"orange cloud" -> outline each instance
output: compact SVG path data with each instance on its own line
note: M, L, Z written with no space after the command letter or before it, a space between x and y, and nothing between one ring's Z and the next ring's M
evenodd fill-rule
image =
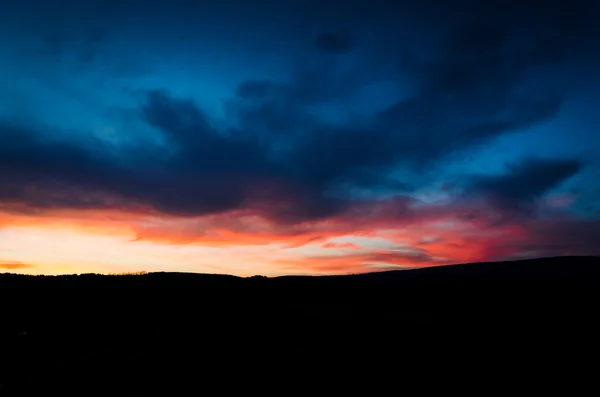
M0 259L0 269L11 270L25 269L34 268L34 266L29 264L23 263L19 261L1 261Z
M307 274L337 274L360 273L391 270L398 270L411 268L445 264L443 263L437 263L432 259L429 260L417 255L412 255L404 253L389 251L382 251L378 252L365 252L348 254L336 256L311 256L299 258L280 260L279 264L286 273Z
M89 267L102 272L102 262L87 254L100 244L111 254L107 268L113 269L121 261L149 270L158 269L165 263L177 263L177 269L223 272L243 275L262 274L339 274L501 259L523 256L542 256L574 253L597 254L596 242L591 236L600 234L600 222L579 220L554 214L552 219L503 219L501 215L477 204L426 205L420 204L409 207L401 200L379 200L370 205L366 201L348 212L332 218L294 224L282 224L250 211L235 211L214 215L194 217L169 216L148 210L131 211L90 209L32 210L25 208L0 213L0 231L25 234L32 230L41 231L37 242L44 245L44 256L10 256L6 266L32 267L26 263L34 263L37 270L65 266L78 267L70 253L77 253L77 258L89 258ZM63 241L54 241L51 236L95 236L79 239L81 247L71 247ZM26 240L20 239L20 251L29 250ZM58 244L62 247L59 255L52 247ZM34 245L30 251L43 249Z
M409 218L404 218L404 203L396 199L385 201L365 202L359 204L348 212L337 217L313 222L304 222L292 225L280 224L259 214L246 211L234 211L222 214L192 217L179 217L166 215L148 210L133 212L128 211L92 209L65 209L35 210L20 208L9 213L0 213L0 228L12 226L32 226L39 228L58 230L77 230L105 235L128 235L132 240L149 241L165 244L198 244L206 246L223 247L245 245L251 246L276 244L287 247L296 247L319 241L325 243L329 238L348 235L373 235L374 231L392 228L396 229L414 221ZM394 209L401 206L402 210Z

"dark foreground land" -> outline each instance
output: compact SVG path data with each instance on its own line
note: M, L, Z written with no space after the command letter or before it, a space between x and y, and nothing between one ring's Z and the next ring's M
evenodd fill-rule
M481 395L496 394L507 386L510 393L575 392L580 388L595 392L598 365L600 257L567 257L513 262L450 266L430 269L334 277L239 278L230 276L162 273L133 276L107 276L91 275L48 277L0 275L0 396L27 395L57 395L100 396L265 394L273 392L279 395L351 395L412 394L432 387L447 393L455 384L478 390ZM521 381L534 386L529 392Z

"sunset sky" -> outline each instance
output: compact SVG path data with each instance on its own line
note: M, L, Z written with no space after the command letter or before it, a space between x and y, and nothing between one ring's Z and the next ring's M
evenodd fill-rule
M600 256L600 28L597 0L472 0L370 1L280 0L160 1L132 0L0 0L0 238L0 272L45 274L179 271L241 275L341 274L469 262L576 254Z

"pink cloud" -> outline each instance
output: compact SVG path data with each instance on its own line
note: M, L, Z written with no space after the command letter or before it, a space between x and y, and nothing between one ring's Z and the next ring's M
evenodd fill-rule
M509 216L480 202L457 201L442 205L431 205L401 197L389 200L364 200L340 215L319 221L283 224L248 211L239 211L200 217L175 217L153 212L132 212L113 210L53 210L49 211L0 213L0 228L24 226L56 230L63 228L108 236L128 236L131 241L143 241L155 244L176 246L193 245L221 248L251 247L264 247L264 260L283 272L299 272L336 274L378 270L380 265L389 268L418 267L470 262L571 254L600 255L597 242L600 235L600 221L577 218L557 208L538 216ZM336 238L349 236L376 237L389 242L389 247L382 249L371 248L351 242L336 242ZM29 265L18 262L5 262L4 268L25 268ZM288 255L280 254L299 247L312 247L308 251L303 249ZM335 249L341 250L332 256Z
M322 245L323 248L334 248L345 249L360 250L360 246L359 248L356 244L350 243L344 243L328 242Z

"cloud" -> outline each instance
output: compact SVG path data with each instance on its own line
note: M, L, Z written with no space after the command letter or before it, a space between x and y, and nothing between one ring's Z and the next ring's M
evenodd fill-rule
M419 166L425 166L454 154L487 142L502 135L547 121L556 116L564 99L561 93L547 88L531 87L529 82L532 74L546 67L545 63L536 58L523 42L523 36L515 36L512 27L499 23L467 20L450 32L433 56L408 49L405 52L402 63L402 71L412 77L416 88L415 92L390 107L381 114L383 124L390 130L402 130L395 143L403 148L404 159L415 161Z
M565 96L549 88L544 90L529 85L530 77L548 64L531 53L537 42L523 44L523 39L510 34L507 27L499 23L463 21L461 25L448 31L443 43L425 56L418 51L401 51L402 43L395 52L385 52L386 59L397 59L402 66L399 75L410 78L413 90L363 120L350 119L334 124L316 115L314 110L344 100L360 91L363 86L379 82L381 76L371 70L365 73L360 65L349 71L332 62L320 64L295 75L288 82L249 81L241 85L232 115L240 122L242 130L253 131L276 142L291 163L311 181L323 187L343 185L381 189L387 175L399 166L409 166L425 170L506 134L533 126L552 119L559 111ZM376 65L370 64L368 69L377 69Z
M549 139L525 141L519 149L534 157L555 144L555 137L571 129L569 112L589 105L572 101L580 83L592 81L598 39L597 6L587 0L559 1L518 0L393 2L377 0L343 6L314 1L290 2L259 0L258 4L226 0L208 7L177 0L162 4L130 0L104 2L90 12L86 1L67 7L34 0L36 13L16 2L0 24L7 41L7 99L22 95L23 101L10 100L0 111L0 228L72 229L129 240L132 246L197 244L215 252L220 249L272 253L284 268L321 272L369 271L387 263L388 268L575 253L597 253L598 225L592 178L585 181L590 165L568 158L529 158L509 165L503 174L490 175L472 156L488 145L521 139L525 130L539 126ZM586 185L575 200L552 195L575 176ZM500 163L513 154L488 147L486 165ZM128 143L119 146L98 137L98 130L109 130ZM561 131L554 130L549 122L560 117ZM127 123L105 112L127 114ZM375 239L387 240L386 248L376 247ZM140 69L123 71L133 61ZM587 202L586 218L577 216ZM224 117L212 112L223 105Z
M154 243L179 246L190 244L233 252L260 249L262 255L272 266L285 273L294 272L335 273L374 271L382 268L391 269L400 266L418 267L456 263L574 254L598 255L597 239L600 234L600 224L597 219L580 218L560 208L550 216L505 217L502 223L494 222L498 215L489 207L474 207L468 202L462 203L474 216L464 217L458 204L412 204L407 209L392 211L400 206L399 201L380 200L376 202L364 202L360 209L337 217L297 224L283 224L271 221L257 214L242 212L194 217L169 216L158 212L150 214L88 209L72 210L47 210L35 213L4 215L0 220L9 232L11 227L25 227L56 231L65 229L110 236L129 241L133 244ZM341 236L350 243L339 242Z
M0 260L0 269L9 270L16 270L33 268L34 266L32 265L17 261L4 261Z
M293 224L352 215L364 205L352 193L364 189L376 197L379 193L408 194L431 183L426 174L455 156L467 152L500 136L550 120L559 112L564 94L529 86L529 78L539 70L569 55L541 54L565 50L565 44L545 36L538 40L539 32L512 34L522 25L505 23L503 14L494 19L478 18L486 10L476 9L454 23L438 28L443 40L432 46L393 34L377 37L385 42L386 54L373 53L373 59L349 61L312 54L293 67L288 79L252 79L241 83L227 104L228 116L224 126L219 124L192 98L175 96L169 89L141 90L137 112L140 121L160 135L162 146L143 145L116 150L98 139L82 143L47 139L54 133L35 125L17 126L6 120L0 127L3 145L0 149L0 200L44 208L148 208L172 215L199 216L239 211L258 214L280 223ZM360 99L366 86L389 82L407 88L376 110L359 117L346 110L335 121L328 117L328 107L339 106L344 110L350 101ZM347 51L353 41L333 27L318 36L314 45L327 52ZM97 48L105 41L106 31L99 28L83 35L84 51L81 58L88 62L94 61ZM500 189L505 179L478 183L478 189ZM401 171L407 167L418 171L420 178L403 177ZM60 47L62 40L49 39L48 46ZM384 64L399 64L392 73Z
M600 249L597 243L600 233L600 219L583 219L565 217L557 219L545 219L534 222L526 227L530 238L519 242L514 248L515 253L526 252L531 256L574 255L585 255L600 256Z
M118 160L105 152L93 151L89 148L65 141L46 139L36 131L13 124L0 123L0 134L3 144L0 148L0 201L18 202L34 207L75 206L73 207L92 205L102 206L102 196L97 193L119 181L119 175L123 175L124 170L118 165ZM102 141L90 143L102 147Z
M541 197L582 170L584 164L578 159L550 159L530 158L509 165L506 174L481 177L477 177L473 183L468 194L480 195L501 209L514 211L529 208Z
M328 242L322 245L323 248L344 249L350 249L355 250L360 249L356 244L350 243L344 243Z
M428 257L424 254L419 253L388 251L380 251L378 252L362 252L337 255L310 256L280 261L280 267L288 272L325 274L337 274L360 273L388 270L396 270L417 267L439 265L444 264Z
M364 264L389 264L403 266L415 266L419 267L424 266L445 264L444 261L437 260L431 257L423 250L415 248L416 249L404 250L395 250L385 251L369 252L353 255L346 255L345 258L355 260Z

